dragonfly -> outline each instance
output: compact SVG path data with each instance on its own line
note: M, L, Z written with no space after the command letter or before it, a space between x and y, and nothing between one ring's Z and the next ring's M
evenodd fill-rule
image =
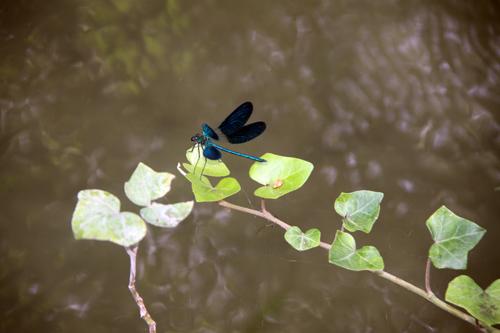
M247 101L243 103L239 106L230 114L226 118L218 127L218 129L230 144L240 144L252 140L264 132L266 128L265 122L261 121L246 124L252 114L253 108L252 103ZM205 123L201 125L202 133L198 133L191 137L191 141L198 145L198 149L202 147L204 157L209 160L217 160L221 159L222 155L221 151L259 162L267 161L258 157L228 149L216 143L219 139L219 134L211 127ZM206 159L205 164L200 175L202 174L206 164ZM197 160L194 170L196 170Z

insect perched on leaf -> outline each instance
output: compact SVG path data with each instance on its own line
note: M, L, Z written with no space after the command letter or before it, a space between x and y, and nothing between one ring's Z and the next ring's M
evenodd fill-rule
M261 121L256 122L245 125L252 114L253 106L251 102L244 102L233 111L218 127L219 130L229 143L238 144L248 142L263 133L266 128L266 124ZM229 153L252 160L259 162L266 162L261 158L232 150L221 146L213 141L219 141L219 134L207 124L202 124L202 134L198 133L191 137L191 141L203 149L203 155L206 159L213 160L219 160L222 156L221 151Z

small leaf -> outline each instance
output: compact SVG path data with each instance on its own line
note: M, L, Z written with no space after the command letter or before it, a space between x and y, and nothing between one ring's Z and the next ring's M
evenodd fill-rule
M343 222L344 226L348 231L353 232L359 230L369 234L379 215L380 209L380 204L383 198L384 193L362 190L349 193L341 193L339 197L336 200L334 206L336 212L344 218Z
M432 214L426 222L428 228L435 243L431 247L429 253L429 257L436 268L466 269L467 264L467 256L469 251L478 243L485 233L486 230L474 223L466 219L456 215L446 207L442 206Z
M270 153L266 153L261 157L267 162L255 162L251 167L249 173L251 178L264 186L257 189L254 193L258 197L270 199L276 199L288 193L299 189L306 182L314 167L312 163L301 159L276 155Z
M294 248L299 251L303 251L319 246L320 242L320 234L321 236L320 230L316 229L317 228L307 230L304 234L299 227L293 226L287 230L284 236L285 240Z
M192 190L195 196L195 200L198 202L210 202L219 201L223 199L233 195L240 191L241 188L240 185L236 179L231 177L223 178L214 188L211 184L208 178L203 176L200 180L199 175L195 175L191 173L187 173L186 177L192 184Z
M365 246L357 250L355 240L350 234L341 231L337 231L335 238L329 251L329 262L344 268L355 271L368 270L372 271L385 269L383 259L376 248L372 246Z
M89 239L110 241L123 246L129 246L137 243L146 235L146 226L143 220L135 214L128 212L124 212L120 213L120 201L115 196L108 192L99 190L83 190L78 193L78 201L72 217L72 227L75 239Z
M162 197L170 191L172 181L175 177L174 175L166 172L156 172L145 164L139 163L128 182L125 183L124 189L127 196L134 204L141 206L149 206L152 200Z
M206 159L202 154L202 149L198 144L192 148L187 150L186 157L191 164L183 163L184 168L189 172L194 174L198 174L202 173L206 176L221 177L229 176L230 172L226 165L220 160L214 160ZM196 170L194 170L196 165Z
M473 279L465 275L461 275L452 280L449 284L445 296L446 301L464 308L473 316L482 322L488 325L500 324L500 279L498 279L491 284L484 292L481 287L477 285Z
M153 203L149 206L141 209L140 214L148 223L161 227L172 228L176 227L177 225L189 215L192 210L193 206L193 201L184 202L164 205L164 204Z

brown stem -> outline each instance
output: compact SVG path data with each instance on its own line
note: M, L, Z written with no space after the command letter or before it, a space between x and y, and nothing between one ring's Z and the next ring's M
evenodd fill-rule
M260 217L269 221L276 224L287 231L291 226L285 222L273 216L270 212L266 210L264 201L261 202L262 211L260 211L244 207L230 203L226 201L222 200L223 201L219 201L219 205L231 209L249 214ZM330 249L330 245L328 243L320 242L320 247L327 249Z
M434 295L434 294L431 288L430 281L430 280L431 261L429 257L427 259L425 273L425 286L426 292L430 295Z
M373 273L404 288L405 289L418 295L445 311L471 324L480 329L486 329L487 332L500 332L500 331L492 327L483 328L479 325L477 323L476 319L436 297L430 290L430 285L427 289L427 274L430 269L426 269L426 291L410 283L383 270L377 271L370 271ZM291 226L283 221L275 217L265 209L265 204L262 200L261 204L262 210L260 211L233 204L226 201L219 201L219 205L231 209L249 214L260 217L276 224L286 230L288 230ZM327 243L321 242L320 247L330 251L331 245Z
M130 247L126 247L126 251L130 258L130 268L129 283L128 287L136 303L139 308L141 318L146 322L149 328L149 333L156 333L156 322L152 318L147 310L142 297L139 294L136 289L135 283L136 279L136 260L138 248L137 244Z

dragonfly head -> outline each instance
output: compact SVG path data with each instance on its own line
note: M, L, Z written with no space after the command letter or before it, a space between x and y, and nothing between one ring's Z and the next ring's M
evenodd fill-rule
M199 133L195 134L195 135L191 137L191 141L197 144L204 144L205 142L205 138L200 134Z

